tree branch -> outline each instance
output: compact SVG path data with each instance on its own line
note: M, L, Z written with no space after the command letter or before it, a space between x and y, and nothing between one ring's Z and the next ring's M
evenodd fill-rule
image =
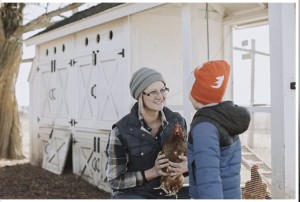
M57 16L58 16L62 13L72 10L73 10L79 7L85 3L74 3L61 8L44 14L40 16L39 17L23 26L21 26L15 31L14 35L16 35L24 33L46 27L53 24L53 22L50 22L51 18Z
M0 41L4 40L5 38L5 36L3 24L1 17L0 18ZM1 12L1 8L0 10Z

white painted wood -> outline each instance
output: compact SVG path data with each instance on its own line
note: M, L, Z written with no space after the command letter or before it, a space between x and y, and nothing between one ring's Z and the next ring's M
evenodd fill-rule
M37 153L35 154L37 161L36 159L36 163L38 166L42 166L43 160L43 156L46 155L46 150L50 139L50 135L52 131L52 129L50 128L40 128L38 129L37 138L37 143L34 148L35 148Z
M181 21L182 25L181 29L182 35L182 55L183 77L184 80L183 85L183 103L185 103L183 106L183 116L185 117L188 127L191 122L191 111L192 107L190 102L189 100L189 96L191 89L192 83L193 81L191 73L193 69L191 59L192 61L192 25L191 27L192 16L191 12L192 12L190 4L185 4L182 8Z
M69 58L58 58L55 62L55 70L54 74L56 78L55 79L55 86L53 91L53 95L55 103L54 120L54 125L67 127L71 125L67 122L69 122L71 118L71 108L73 103L72 92L74 91L71 71L72 71L69 64L68 64L70 60Z
M68 153L71 139L71 135L70 131L66 130L64 130L52 129L50 135L50 139L48 142L44 147L43 161L42 168L59 175L63 173L67 155Z
M35 94L35 97L40 100L39 105L38 117L37 117L39 124L44 125L52 125L53 123L54 103L53 91L55 83L54 81L53 83L54 77L54 73L53 75L51 71L52 69L52 61L47 61L46 63L42 63L38 64L37 70L38 72L39 88L39 93ZM37 96L40 95L40 98Z
M96 122L93 128L101 129L105 129L110 130L113 124L120 119L127 113L128 103L125 98L129 96L124 94L128 88L128 83L126 83L127 79L125 79L124 74L126 74L128 67L124 64L126 56L126 50L123 48L113 50L109 51L105 51L100 52L99 57L98 81L99 81L96 91L98 95L99 99L97 105L98 105L97 112Z
M104 134L93 133L83 132L74 133L72 142L73 148L73 172L80 177L85 180L93 184L106 191L111 191L106 182L105 166L107 160L105 152L108 137L108 133Z
M69 126L68 122L70 118L70 107L72 99L71 95L72 89L69 70L68 59L66 58L61 58L57 60L55 59L38 65L38 72L40 83L40 92L41 98L39 114L38 115L39 123L43 125L54 125Z
M76 61L76 66L74 67L76 71L76 75L74 81L77 81L74 84L76 90L76 94L75 101L77 101L77 103L75 113L75 117L78 123L75 127L92 127L92 122L94 115L96 112L95 108L94 99L91 95L91 90L92 92L95 84L95 82L90 78L97 75L94 71L95 69L92 64L93 60L93 55L91 54L87 54L89 55L82 56L74 59L75 63Z
M259 10L242 14L234 16L225 17L223 21L224 25L234 25L236 26L248 24L257 22L266 21L268 20L268 9L262 9L264 10Z
M224 58L224 60L228 62L231 66L230 76L229 79L228 83L227 88L224 95L223 100L233 100L234 95L233 86L233 68L232 63L233 65L232 50L232 26L230 25L223 24L222 29L222 36L223 50L222 57L220 58Z
M78 102L77 109L77 115L75 119L78 123L76 127L92 128L99 129L106 129L110 130L113 123L114 123L127 113L128 105L127 99L121 99L127 96L123 93L128 88L127 78L124 82L124 73L128 72L128 67L124 63L125 57L119 54L123 51L123 48L119 48L111 51L101 51L95 55L89 55L77 58L75 58L77 65L77 97ZM97 57L97 64L96 66L92 64L94 57ZM124 54L126 54L126 50L124 48Z
M296 179L295 175L296 171L296 139L296 91L290 89L290 82L296 81L295 74L295 6L291 3L278 4L270 3L269 8L270 43L270 55L271 77L271 107L272 115L271 120L272 144L271 148L272 154L272 198L279 199L291 199L296 197L295 193Z

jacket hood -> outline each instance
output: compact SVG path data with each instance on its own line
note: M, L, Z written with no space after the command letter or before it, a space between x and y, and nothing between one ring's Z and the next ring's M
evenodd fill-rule
M236 105L231 101L226 101L217 105L204 107L197 111L197 112L194 117L200 116L211 119L219 123L222 127L226 129L230 135L238 135L246 131L247 130L251 119L249 110L247 108Z

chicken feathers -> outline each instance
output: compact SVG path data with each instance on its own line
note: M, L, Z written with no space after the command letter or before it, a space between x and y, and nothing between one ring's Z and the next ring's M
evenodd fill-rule
M178 163L182 161L178 156L182 155L186 156L187 151L185 135L180 125L180 124L177 123L174 128L169 138L164 145L162 149L162 152L169 160L170 161ZM167 196L171 196L173 195L177 197L177 193L183 185L184 183L184 178L183 174L175 176L170 176L171 171L167 167L162 170L168 174L167 176L161 176L160 187L157 187L163 190L167 195Z
M267 194L267 185L261 177L258 171L259 167L256 163L255 165L252 166L251 171L251 179L245 183L244 194L244 199L265 199L265 198Z

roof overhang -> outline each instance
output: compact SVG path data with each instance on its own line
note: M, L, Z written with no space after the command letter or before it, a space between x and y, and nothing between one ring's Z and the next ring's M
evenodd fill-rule
M127 4L122 4L116 7L106 10L102 12L75 22L66 25L50 31L43 34L37 35L25 40L25 46L36 45L50 41L55 39L60 38L79 31L86 29L114 20L145 10L162 5L163 3L125 3Z

